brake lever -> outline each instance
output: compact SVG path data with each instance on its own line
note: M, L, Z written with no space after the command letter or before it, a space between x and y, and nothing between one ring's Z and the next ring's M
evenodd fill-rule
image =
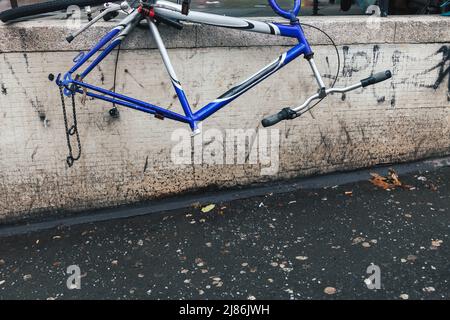
M107 15L111 16L114 13L119 11L123 11L129 14L131 9L130 4L129 6L128 2L125 1L120 4L117 4L109 2L104 4L105 9L102 11L81 28L77 31L73 33L66 37L66 40L70 43L79 35L90 27L102 18L107 16Z

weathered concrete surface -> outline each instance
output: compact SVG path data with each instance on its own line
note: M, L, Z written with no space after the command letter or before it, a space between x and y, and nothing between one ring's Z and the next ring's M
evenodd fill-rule
M322 18L303 19L308 23L321 27L336 39L343 64L337 85L347 85L355 82L375 71L391 69L394 75L393 79L374 87L347 95L329 97L320 107L298 119L280 124L271 131L260 131L259 139L265 132L279 138L280 146L271 151L271 162L267 164L251 156L249 151L235 151L245 159L223 165L207 161L181 165L174 162L171 153L177 142L173 140L184 126L170 121L163 122L134 111L121 109L120 119L113 119L108 115L109 104L90 100L85 106L79 105L78 112L83 152L82 159L70 170L65 163L67 153L59 95L56 86L47 80L47 76L68 70L75 55L74 48L88 48L111 24L101 24L69 46L63 40L67 32L64 21L26 22L0 27L0 169L0 217L4 218L36 213L40 211L77 210L124 204L211 186L223 187L281 178L365 167L381 163L411 160L450 153L449 69L450 65L450 20L438 17L390 18L381 21L381 31L368 28L365 17ZM271 61L279 54L287 50L287 42L256 34L242 35L238 32L207 27L188 26L184 31L162 30L177 72L194 107L199 108ZM227 135L227 129L260 129L260 119L286 106L296 106L316 90L314 81L304 61L299 59L217 114L203 124L203 138L205 160L213 145L228 144L234 138ZM117 84L117 90L175 110L180 110L157 52L146 35L137 33L129 39L120 55ZM312 36L318 66L329 84L336 71L336 61L334 49L321 34ZM96 68L90 78L93 83L111 89L115 58L114 54ZM263 176L261 170L269 166L274 167L273 175ZM262 150L264 145L254 144L256 135L250 134L249 144ZM213 33L216 40L207 40Z
M393 43L397 44L424 43L450 43L450 32L448 28L449 20L438 16L394 16L387 19L346 16L324 17L302 17L301 22L305 24L311 24L326 31L338 45L371 44ZM35 21L19 22L12 24L0 24L0 52L72 51L77 50L89 50L99 39L99 35L105 34L110 30L114 23L101 21L89 29L71 44L65 41L66 36L72 31L78 29L75 25L59 20L44 19ZM161 33L168 48L219 47L235 47L288 45L295 43L290 39L227 29L218 29L212 26L196 25L186 23L182 32L172 28L162 27ZM143 49L156 48L155 42L147 35L147 30L143 28L132 33L122 48L127 49ZM329 44L329 40L320 33L306 26L305 32L311 44L316 45ZM258 18L264 21L274 21L274 19ZM285 21L274 18L279 22Z

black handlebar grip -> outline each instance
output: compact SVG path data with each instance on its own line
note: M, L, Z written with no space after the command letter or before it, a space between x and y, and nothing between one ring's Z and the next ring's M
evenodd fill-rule
M74 40L74 36L72 35L70 35L66 37L67 42L70 43Z
M262 123L263 127L268 127L274 125L279 122L283 120L290 119L294 118L296 112L289 108L284 108L278 113L270 116L262 120Z
M384 81L392 77L392 74L390 70L385 70L387 71L377 73L373 75L372 76L362 80L361 81L362 86L365 87Z

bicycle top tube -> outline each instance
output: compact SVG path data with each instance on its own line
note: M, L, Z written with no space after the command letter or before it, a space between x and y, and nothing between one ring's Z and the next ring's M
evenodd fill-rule
M273 10L279 15L283 17L292 21L294 21L299 13L301 8L301 0L293 0L294 2L294 6L291 11L287 11L282 9L280 5L277 2L277 0L269 0L269 3Z

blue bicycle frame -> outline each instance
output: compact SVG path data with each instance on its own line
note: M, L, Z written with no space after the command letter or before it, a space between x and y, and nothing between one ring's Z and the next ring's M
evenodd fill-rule
M106 35L87 54L81 54L76 58L74 66L62 77L58 76L56 83L64 88L64 94L68 96L78 93L126 107L152 114L162 119L166 118L189 124L194 133L198 131L198 123L210 116L301 55L307 56L320 87L324 87L323 83L312 58L313 53L308 43L297 17L301 6L301 0L295 0L293 9L289 12L281 9L275 0L268 1L276 13L290 20L290 24L268 23L191 11L186 15L181 14L181 6L167 1L155 1L149 10L134 10L113 29ZM270 64L246 80L232 88L212 102L195 112L191 108L182 86L175 73L163 42L154 21L159 17L163 17L172 21L186 21L242 30L270 34L297 39L299 43ZM155 40L185 115L171 111L167 109L84 82L84 80L88 75L108 54L112 52L137 25L143 18L147 19L152 36ZM104 48L92 62L80 73L76 73L82 67L99 51Z

